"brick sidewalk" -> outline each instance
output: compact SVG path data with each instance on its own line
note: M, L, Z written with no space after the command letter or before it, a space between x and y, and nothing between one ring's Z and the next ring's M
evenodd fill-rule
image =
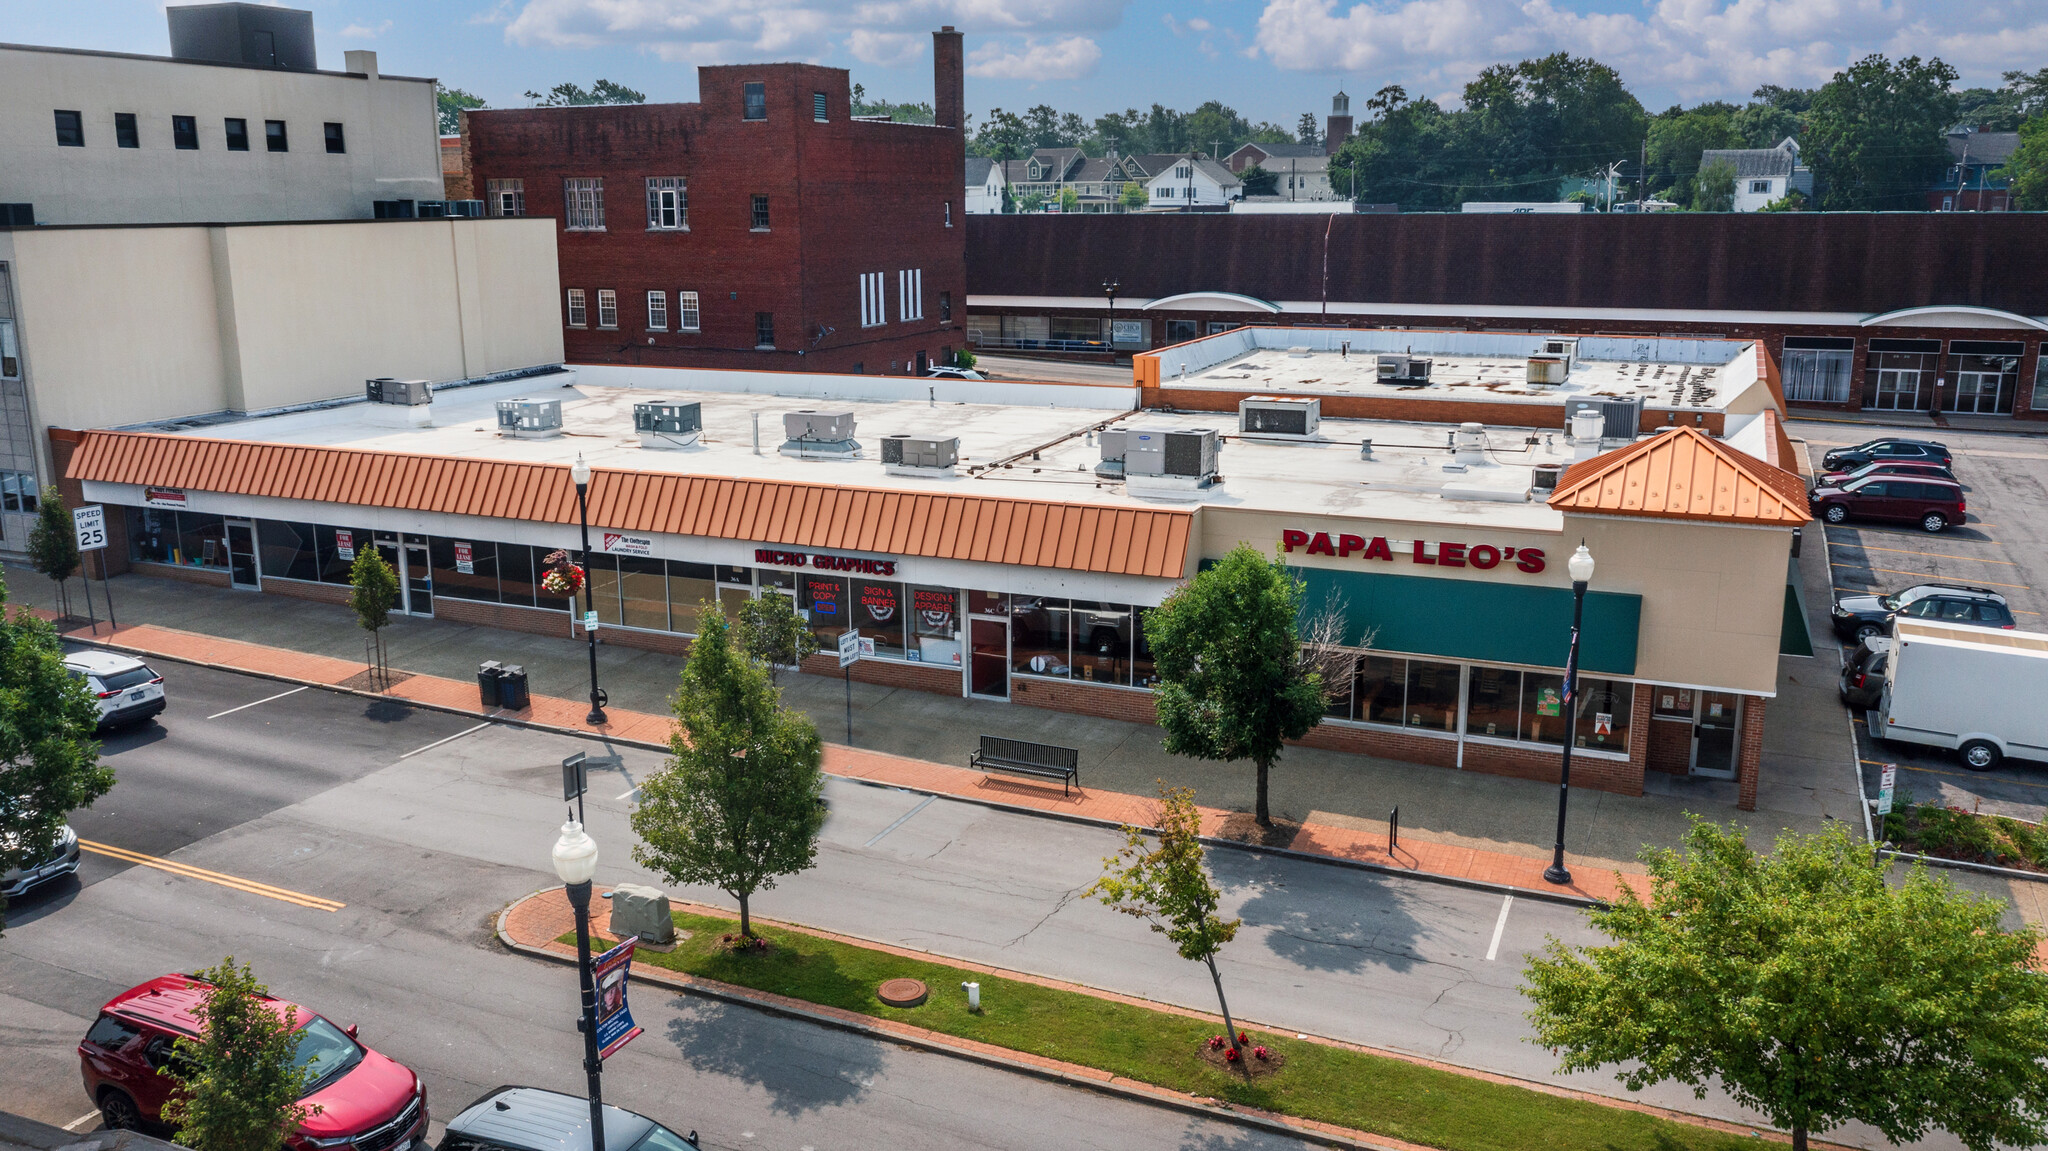
M1416 875L1502 888L1544 897L1606 902L1619 894L1620 878L1615 871L1579 865L1570 885L1553 885L1542 879L1547 860L1413 838L1400 842L1391 853L1382 835L1314 822L1261 834L1245 815L1204 807L1204 831L1214 837ZM1046 786L995 778L968 769L828 743L822 764L829 774L991 805L1112 825L1149 823L1152 797L1079 787L1067 795ZM66 638L110 648L353 692L364 669L361 663L147 624L72 628ZM672 721L669 715L610 708L606 725L589 725L587 701L535 695L523 712L481 707L475 682L412 673L381 694L448 711L581 735L601 736L665 751ZM28 608L46 620L55 613Z

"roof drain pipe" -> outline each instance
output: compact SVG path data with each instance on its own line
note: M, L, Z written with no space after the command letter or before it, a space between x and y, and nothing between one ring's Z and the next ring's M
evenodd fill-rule
M753 453L757 456L761 455L761 447L759 421L759 410L752 412L752 425Z

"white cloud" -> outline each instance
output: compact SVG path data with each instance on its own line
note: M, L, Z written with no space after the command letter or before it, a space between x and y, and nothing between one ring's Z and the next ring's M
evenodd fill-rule
M526 0L506 27L506 41L517 45L564 48L637 47L671 61L705 63L773 58L818 60L842 49L864 63L886 66L908 63L920 55L931 30L951 23L971 36L1014 34L1030 37L1026 51L1060 56L1060 46L1078 40L1100 57L1092 42L1073 34L1116 27L1131 0L859 0L841 6L817 0Z
M375 26L371 26L363 24L350 24L341 30L340 35L345 38L372 39L391 29L394 21L387 19Z
M2033 9L1992 4L1973 8L1940 0L1651 0L1610 12L1586 11L1582 0L1266 0L1254 42L1258 53L1283 70L1361 72L1378 84L1398 81L1414 92L1453 92L1486 65L1561 51L1595 58L1616 67L1634 90L1689 101L1710 98L1742 98L1760 84L1814 86L1866 53L1938 55L1960 70L1965 84L1997 85L1999 71L2048 58L2048 19Z
M969 53L967 73L978 78L1030 80L1067 80L1084 78L1094 73L1103 52L1094 40L1081 36L1069 36L1050 41L1027 37L1020 43L992 40Z

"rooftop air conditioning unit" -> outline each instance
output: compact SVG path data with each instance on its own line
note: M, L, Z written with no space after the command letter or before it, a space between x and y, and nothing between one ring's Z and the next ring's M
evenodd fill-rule
M1536 499L1547 499L1555 490L1565 469L1562 464L1544 464L1533 467L1531 490Z
M1313 398L1302 399L1271 396L1255 396L1241 400L1239 407L1240 433L1291 436L1311 436L1317 433L1320 421L1320 400Z
M1095 469L1095 474L1104 478L1123 479L1127 438L1127 430L1123 428L1102 428L1098 434L1100 449L1100 461Z
M1579 360L1579 340L1575 338L1545 338L1542 343L1540 354L1546 356L1563 356L1573 365Z
M418 200L416 204L416 218L443 218L449 215L447 200Z
M485 215L484 210L484 201L476 199L452 200L446 201L446 215L450 217L473 218L481 218Z
M634 404L634 426L644 448L673 449L696 445L702 436L701 402L646 402Z
M1434 361L1427 357L1417 357L1405 354L1380 354L1377 358L1378 380L1383 383L1398 384L1425 384L1429 381Z
M881 460L888 474L922 476L951 475L959 457L959 440L958 436L944 437L892 434L881 438Z
M1638 433L1643 405L1641 396L1573 400L1567 406L1568 427L1573 417L1583 412L1597 412L1601 418L1600 437L1604 440L1633 440Z
M1217 470L1219 436L1215 430L1205 428L1181 431L1132 429L1126 433L1125 470L1127 476L1167 476L1203 480L1213 477Z
M1560 385L1566 383L1572 363L1569 357L1558 355L1533 355L1528 358L1526 368L1526 382L1536 385Z
M784 420L786 441L780 448L782 454L798 458L850 458L858 454L861 446L854 440L855 420L852 411L823 411L806 409L785 413Z
M496 406L499 434L521 439L544 439L560 436L563 428L560 400L516 399L497 401Z
M366 397L368 402L406 406L426 405L432 402L432 387L426 380L403 380L384 377L366 380Z
M411 199L373 200L373 219L410 219L417 218L416 206L417 202Z

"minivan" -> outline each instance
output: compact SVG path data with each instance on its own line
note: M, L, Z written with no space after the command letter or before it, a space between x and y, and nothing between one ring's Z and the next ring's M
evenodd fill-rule
M1839 487L1824 486L1814 489L1809 498L1814 513L1830 524L1840 524L1852 518L1912 523L1931 533L1939 532L1951 525L1966 522L1966 504L1960 484L1928 477L1906 478L1890 476L1875 476L1848 482Z

